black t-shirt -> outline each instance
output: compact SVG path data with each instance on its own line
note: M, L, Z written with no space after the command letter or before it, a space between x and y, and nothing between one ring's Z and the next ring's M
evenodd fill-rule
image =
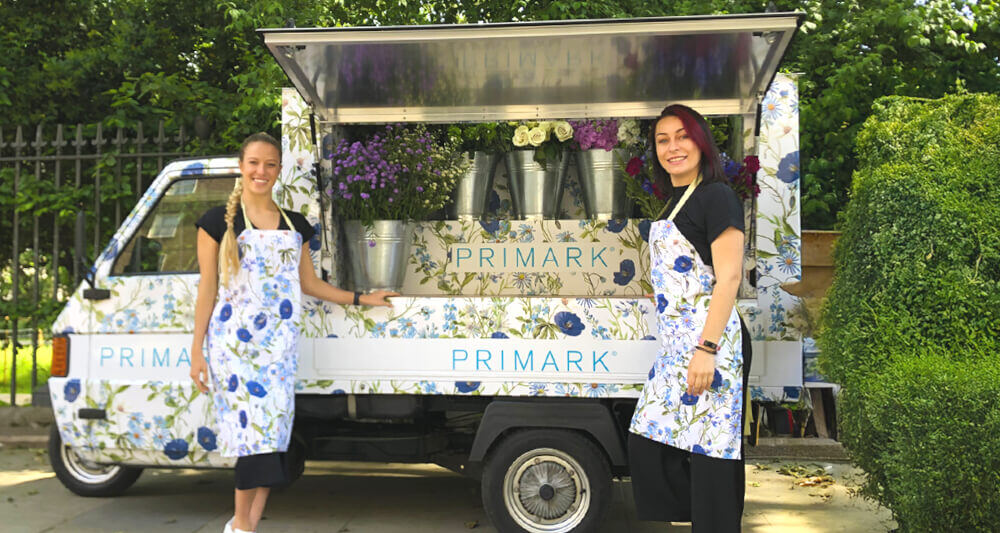
M721 182L715 182L699 185L675 217L674 221L678 229L693 246L705 264L715 266L712 262L711 243L725 230L731 226L744 232L744 211L742 203L736 193L730 186ZM688 187L674 187L669 207L662 217L667 218Z
M227 228L225 220L225 206L217 206L208 210L195 222L196 226L205 230L216 242L220 242ZM301 213L289 210L284 210L297 232L301 234L303 244L308 243L316 233L315 229ZM234 231L237 236L245 229L245 224L241 205L236 211L233 222ZM290 229L287 224L284 217L279 216L279 230L286 230Z

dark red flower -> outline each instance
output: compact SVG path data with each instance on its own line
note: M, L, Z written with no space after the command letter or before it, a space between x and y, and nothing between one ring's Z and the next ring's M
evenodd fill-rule
M752 174L754 174L759 171L760 167L759 160L757 156L750 155L744 158L743 165L746 170Z
M631 176L636 176L641 171L643 163L639 157L633 157L628 163L626 167L626 172Z

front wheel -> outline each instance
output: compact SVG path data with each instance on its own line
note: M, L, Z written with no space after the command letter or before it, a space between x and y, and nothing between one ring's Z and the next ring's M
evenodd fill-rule
M598 530L610 503L611 487L611 472L606 458L593 442L580 433L567 430L523 430L510 435L500 442L487 459L482 476L482 498L487 515L498 530L503 533L524 532L532 533L591 532Z
M88 497L106 497L120 495L136 481L142 472L142 468L117 465L103 465L84 460L77 455L71 447L63 444L57 427L53 424L50 434L48 449L50 463L56 476L69 490L78 495Z

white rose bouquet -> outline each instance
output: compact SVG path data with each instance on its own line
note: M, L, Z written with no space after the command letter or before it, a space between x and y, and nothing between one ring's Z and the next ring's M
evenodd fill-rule
M573 127L567 121L545 121L535 122L511 122L507 123L513 130L510 136L510 141L515 149L535 149L534 159L542 165L546 166L546 161L554 159L566 149L573 139Z

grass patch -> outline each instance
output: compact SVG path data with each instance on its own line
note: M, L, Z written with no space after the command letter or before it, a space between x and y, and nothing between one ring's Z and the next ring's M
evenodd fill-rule
M17 388L17 393L31 393L32 345L19 347L16 360ZM0 350L0 394L6 398L10 391L11 371L13 362L11 345ZM42 384L46 382L50 375L52 352L51 343L39 344L36 356L37 366L37 383Z

